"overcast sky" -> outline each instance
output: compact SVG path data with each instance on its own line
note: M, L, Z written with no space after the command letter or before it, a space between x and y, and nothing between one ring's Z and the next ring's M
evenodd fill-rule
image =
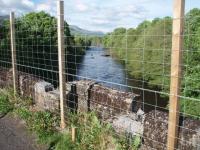
M85 29L92 30L107 32L111 31L117 27L127 27L127 28L136 26L141 22L146 19L150 20L156 17L172 16L172 12L173 0L65 0L65 18L68 23L72 25L76 25L80 27ZM0 0L0 15L9 14L9 11L14 11L19 14L22 14L33 11L39 11L44 10L52 15L56 15L56 0ZM186 12L195 7L200 8L200 0L186 0Z

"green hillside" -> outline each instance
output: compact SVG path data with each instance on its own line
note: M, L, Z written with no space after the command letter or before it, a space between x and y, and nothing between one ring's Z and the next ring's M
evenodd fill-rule
M104 33L100 31L92 31L86 30L74 25L71 25L69 26L71 34L74 35L81 35L85 36L83 35L90 36L96 36L100 37L104 36Z

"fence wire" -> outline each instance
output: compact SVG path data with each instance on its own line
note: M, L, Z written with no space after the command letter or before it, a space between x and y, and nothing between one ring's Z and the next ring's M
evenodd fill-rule
M64 25L64 33L65 65L64 74L66 78L66 99L64 102L66 125L68 121L69 112L73 112L77 113L94 111L102 122L111 124L117 137L123 136L131 140L134 136L139 136L141 140L139 149L167 149L167 136L169 106L170 88L170 80L173 76L170 71L175 65L171 63L173 30L172 25L175 20L184 19L184 32L181 36L183 37L182 61L180 65L182 72L182 76L177 76L181 81L181 85L179 86L180 94L175 96L179 98L180 110L174 113L180 114L178 128L177 141L177 149L193 149L195 150L200 148L200 131L199 127L200 123L200 86L199 82L200 72L199 29L200 9L192 7L193 0L186 0L186 12L183 18L166 17L160 18L156 18L150 21L146 17L138 18L142 21L137 27L131 28L117 28L113 31L102 36L86 34L78 34L72 35L70 32L70 27L65 20ZM20 94L26 96L32 96L35 104L50 110L58 107L56 113L60 114L59 93L59 83L57 18L43 12L36 13L34 12L19 16L15 19L16 61ZM5 86L2 81L8 80L8 72L12 68L10 34L9 20L0 23L0 74L1 87ZM52 95L57 97L47 104ZM43 100L43 104L39 102Z

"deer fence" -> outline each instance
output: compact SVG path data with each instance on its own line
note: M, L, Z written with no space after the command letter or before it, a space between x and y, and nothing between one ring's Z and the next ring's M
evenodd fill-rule
M92 111L96 112L99 119L103 122L111 124L115 131L116 136L123 135L130 139L133 137L141 137L140 149L194 149L196 150L200 148L200 91L199 76L200 78L199 49L199 26L200 10L195 8L185 13L185 0L174 0L173 13L173 17L157 18L149 22L145 17L138 18L142 23L136 27L128 29L124 28L117 28L112 32L102 35L77 34L73 35L70 32L70 27L65 20L64 5L64 1L58 1L57 5L57 16L54 17L44 12L32 13L22 16L16 17L13 11L10 15L10 21L6 20L0 24L0 85L3 87L9 84L14 90L15 94L19 94L23 96L32 97L35 104L39 107L56 112L60 115L60 123L62 129L66 128L68 120L68 113L88 112Z

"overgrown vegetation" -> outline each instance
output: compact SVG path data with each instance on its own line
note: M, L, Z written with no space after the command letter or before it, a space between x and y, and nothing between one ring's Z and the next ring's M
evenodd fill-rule
M1 95L0 98L0 115L4 115L8 113L8 112L12 110L12 106L9 101L8 97L5 95Z
M39 12L35 12L29 13L23 16L18 17L15 21L16 35L16 50L17 64L19 64L18 70L25 72L29 67L35 75L43 77L47 80L54 81L55 85L57 80L58 74L55 72L58 71L58 64L57 29L57 22L56 18L43 11ZM65 72L73 73L75 66L80 60L81 56L84 55L86 49L90 44L90 40L83 37L75 38L70 32L68 23L64 21L65 48L67 60L66 65L70 63L70 68ZM5 20L0 27L0 53L5 55L0 55L0 60L5 63L0 63L0 65L11 67L10 62L11 62L10 39L9 29L10 25L8 20Z
M119 135L115 133L111 125L107 123L104 123L99 120L94 112L86 113L80 113L76 114L72 113L68 113L67 118L68 121L66 131L58 132L59 123L60 121L59 114L55 114L47 111L39 111L34 108L31 103L31 99L23 99L19 97L14 98L12 90L0 89L0 100L4 103L0 103L0 107L2 110L3 106L1 105L8 106L9 104L9 108L5 110L7 112L11 111L12 114L18 116L25 121L28 129L33 132L38 136L38 142L45 144L49 146L49 150L99 150L137 150L141 143L141 138L138 136L134 137L126 136ZM71 136L71 130L72 126L76 128L76 137L75 142L72 141ZM12 109L10 109L10 105Z
M166 17L164 19L156 18L152 21L145 21L138 25L138 27L134 28L127 29L123 28L116 28L113 32L109 33L103 38L103 42L104 46L108 48L112 48L113 54L121 60L124 64L130 75L137 79L145 80L149 87L159 89L162 91L169 93L170 69L171 57L172 17ZM200 35L199 37L200 29L200 9L194 8L188 12L185 16L185 29L184 44L183 61L184 65L183 70L183 74L181 91L183 96L192 98L196 99L200 99L200 91L199 93L200 85L199 79L200 77L200 50ZM185 99L181 99L181 106L182 112L194 117L200 117L200 101Z

